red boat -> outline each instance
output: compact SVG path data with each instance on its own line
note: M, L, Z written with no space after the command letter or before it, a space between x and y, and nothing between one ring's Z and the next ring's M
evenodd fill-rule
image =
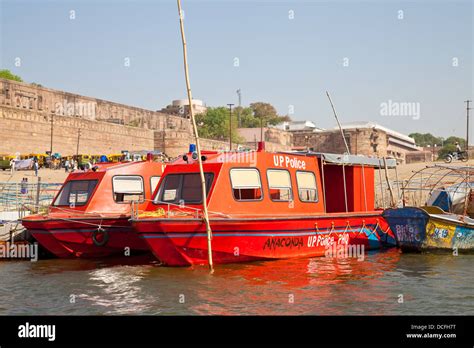
M247 152L203 152L205 179L208 195L209 218L212 231L212 255L214 263L226 263L328 255L333 252L344 252L356 246L363 246L365 250L396 245L392 231L381 215L382 211L374 209L374 168L380 166L380 160L359 156L306 153L271 153L260 150ZM168 266L186 266L208 263L207 234L202 212L202 191L197 156L190 153L166 167L153 202L148 205L143 213L134 214L132 218L133 227L159 260Z
M136 209L143 209L150 199L164 169L164 163L149 161L118 163L97 165L90 170L70 173L46 214L30 215L22 220L22 224L42 246L59 258L84 257L101 257L113 255L128 255L149 251L146 243L134 233L129 222L132 202L136 205Z

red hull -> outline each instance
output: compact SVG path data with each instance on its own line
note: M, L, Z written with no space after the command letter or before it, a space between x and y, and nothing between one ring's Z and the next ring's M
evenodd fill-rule
M365 250L380 248L384 246L395 246L395 239L388 225L379 212L369 214L354 214L350 216L341 214L332 214L314 217L293 217L257 219L211 219L213 259L214 263L227 263L290 258L314 257L326 255L329 246L333 247L339 245L363 245ZM165 264L171 266L188 266L196 264L204 264L208 263L207 240L205 225L201 220L161 219L142 219L133 221L134 229L146 242L156 257Z
M111 256L125 255L129 249L131 255L150 251L149 250L146 243L138 237L133 231L127 217L112 219L87 219L73 218L67 221L54 219L42 221L24 221L24 225L38 242L45 248L59 258L95 258ZM98 225L102 225L109 238L106 244L102 246L95 245L92 236ZM100 239L101 235L96 239Z

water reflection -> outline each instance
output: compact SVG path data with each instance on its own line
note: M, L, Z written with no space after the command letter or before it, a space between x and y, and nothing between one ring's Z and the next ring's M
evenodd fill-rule
M385 273L394 270L400 258L400 253L394 249L383 252L371 253L362 261L352 258L337 259L324 257L311 259L286 260L239 265L230 265L217 270L214 277L218 277L223 285L217 293L212 287L201 286L196 291L199 303L192 308L197 314L254 314L258 315L287 314L333 314L364 313L368 304L384 303L388 310L393 302L393 295L389 290L393 282L380 279ZM371 290L378 287L378 291Z
M218 314L225 315L333 315L370 314L374 315L413 314L474 314L474 274L472 270L473 255L400 254L396 249L368 253L362 262L354 258L334 259L323 258L286 260L227 265L217 265L214 275L209 274L207 267L183 268L160 267L153 258L133 258L90 260L47 260L36 262L0 262L0 315L17 314L37 315L52 314L99 315L103 314L200 315ZM403 294L404 302L399 304L399 294ZM75 303L70 302L70 295L75 295Z
M82 293L77 295L80 300L90 301L93 306L99 306L104 308L104 314L133 314L143 312L148 310L151 301L143 296L142 289L139 282L148 274L148 267L135 267L127 266L125 267L112 267L99 269L89 272L89 279L90 281L89 288L86 293Z

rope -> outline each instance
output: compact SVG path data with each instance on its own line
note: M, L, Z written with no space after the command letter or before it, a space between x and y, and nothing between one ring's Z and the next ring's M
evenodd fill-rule
M365 219L361 220L363 221L363 224L360 229L358 233L359 236L363 231L365 234L364 229L365 227L366 229Z
M332 224L331 229L329 233L329 237L335 230L334 227L335 225L333 221L331 222L331 226Z

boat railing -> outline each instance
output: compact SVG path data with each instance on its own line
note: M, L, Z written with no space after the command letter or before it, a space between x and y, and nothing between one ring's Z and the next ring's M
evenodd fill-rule
M154 210L140 210L137 202L132 202L131 207L131 215L132 219L137 220L144 217L153 218L151 217L162 218L166 218L182 216L186 216L197 219L204 219L203 209L189 206L182 202L178 204L174 203L161 201L157 200L145 200L158 205L158 207ZM229 215L221 212L209 211L208 212L210 216L217 216L226 218L230 218Z
M0 183L0 212L17 211L28 211L32 213L36 213L48 207L49 206L59 190L62 184L60 183L43 183L39 181L36 183L30 183L22 182L14 183L10 182Z

